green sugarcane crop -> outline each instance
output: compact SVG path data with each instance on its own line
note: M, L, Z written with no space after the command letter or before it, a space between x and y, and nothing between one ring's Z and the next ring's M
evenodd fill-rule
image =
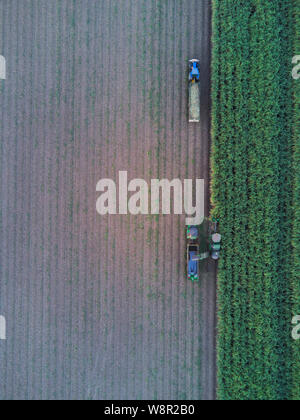
M220 230L224 246L219 266L218 283L218 398L223 399L283 399L300 396L300 358L292 343L290 324L294 312L300 312L300 292L299 271L300 257L299 234L300 229L299 128L295 128L299 115L299 90L291 76L291 60L294 55L296 26L299 21L299 3L288 0L269 1L265 0L213 0L212 102L212 198L213 214L220 218ZM296 370L291 367L297 357Z

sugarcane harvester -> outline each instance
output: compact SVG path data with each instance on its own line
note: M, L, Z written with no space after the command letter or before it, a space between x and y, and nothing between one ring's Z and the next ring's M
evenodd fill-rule
M218 221L217 219L213 219L213 230L212 230L210 246L211 258L214 260L218 260L220 256L221 246L221 241L222 237L221 236L217 231L218 225Z
M189 118L189 122L200 122L200 60L194 59L189 61Z
M199 231L199 227L193 226L188 226L187 231L187 267L188 279L194 282L198 282L200 274L199 262L210 258L216 261L220 258L221 244L221 235L217 231L218 224L218 220L214 219L212 223L210 228L209 239L209 243L208 250L204 252L200 253L199 238L200 236Z

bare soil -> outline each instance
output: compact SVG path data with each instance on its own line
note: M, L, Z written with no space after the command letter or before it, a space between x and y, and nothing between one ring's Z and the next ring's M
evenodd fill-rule
M7 61L7 81L0 80L1 127L0 240L0 312L7 320L7 341L0 341L0 399L213 399L215 395L215 269L203 276L200 285L188 283L185 276L185 253L184 216L99 216L96 212L96 182L103 177L117 180L119 170L127 170L129 179L142 178L149 182L151 178L205 178L207 211L209 200L210 32L210 0L27 0L0 0L1 39L0 51ZM188 124L187 62L192 58L201 59L201 124Z

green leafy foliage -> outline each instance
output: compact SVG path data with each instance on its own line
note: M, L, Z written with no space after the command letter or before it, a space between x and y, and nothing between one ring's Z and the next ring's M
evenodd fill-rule
M265 0L213 0L212 126L212 194L213 214L221 219L220 228L223 238L223 254L219 265L218 284L218 395L220 399L288 399L294 391L300 398L300 383L298 375L298 392L292 384L294 358L292 353L291 326L293 295L300 315L299 255L300 198L299 159L299 128L294 128L299 118L295 88L291 75L291 59L294 54L294 39L296 32L296 19L299 13L299 3L286 0L269 1ZM291 241L293 231L294 255Z
M294 219L292 238L293 238L292 245L293 252L292 261L292 276L293 298L293 315L300 315L300 79L293 81L293 90L294 120L292 137L293 141L293 183L294 187L293 202L293 221ZM292 395L294 399L298 400L300 395L300 347L299 342L294 342L293 349L293 391ZM293 9L293 17L295 29L294 38L294 46L293 50L295 55L300 55L300 34L299 30L300 26L300 6ZM295 31L297 27L299 31Z

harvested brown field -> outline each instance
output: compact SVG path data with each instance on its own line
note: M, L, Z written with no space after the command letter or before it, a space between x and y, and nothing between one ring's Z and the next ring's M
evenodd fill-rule
M0 52L6 59L8 79L0 81L1 127L0 159L1 164L0 203L0 314L5 316L7 324L7 341L0 340L0 399L213 399L215 395L215 272L204 275L200 285L188 283L185 276L185 216L99 216L95 211L97 181L102 178L118 179L118 171L127 170L129 179L142 178L149 183L151 178L204 178L206 182L206 200L208 213L209 161L210 0L88 0L0 0ZM187 61L196 57L201 60L201 124L188 124L187 99Z

